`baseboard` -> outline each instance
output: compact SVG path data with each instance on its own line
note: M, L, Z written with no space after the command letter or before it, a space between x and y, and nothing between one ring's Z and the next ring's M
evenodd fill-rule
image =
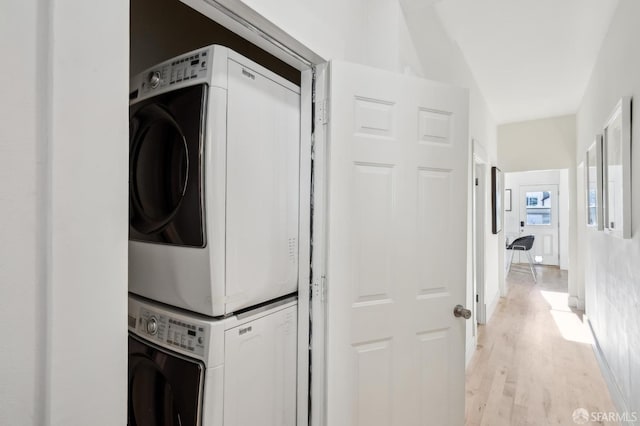
M498 302L500 298L500 293L498 292L497 291L494 297L490 302L486 304L485 309L485 323L488 323L496 309Z
M584 311L585 309L585 304L583 299L582 301L579 297L575 296L570 296L568 299L568 306L571 307Z
M619 413L630 413L631 411L619 387L616 382L612 371L608 364L600 346L592 325L590 321L585 315L585 320L593 337L593 350L605 381L609 390L610 395L615 406ZM639 425L638 423L634 423L635 426Z

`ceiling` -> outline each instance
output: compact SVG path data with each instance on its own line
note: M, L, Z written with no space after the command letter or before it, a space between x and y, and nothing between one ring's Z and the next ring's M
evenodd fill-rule
M611 22L618 0L440 0L435 2L436 12L449 35L459 46L497 122L501 124L576 113L583 96L602 42Z

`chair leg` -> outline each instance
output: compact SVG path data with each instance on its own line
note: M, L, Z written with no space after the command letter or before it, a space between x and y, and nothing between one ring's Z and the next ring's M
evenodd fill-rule
M533 265L533 261L529 250L526 251L530 267L531 272L535 283L537 283L537 279L535 271Z
M511 265L512 265L512 261L514 256L515 250L512 249L511 252L509 263L507 271L507 275L510 271Z

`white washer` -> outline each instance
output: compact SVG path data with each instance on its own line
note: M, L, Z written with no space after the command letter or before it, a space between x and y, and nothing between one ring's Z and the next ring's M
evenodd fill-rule
M129 326L128 426L178 425L183 426L294 426L296 419L296 354L297 304L294 298L285 299L242 314L218 320L186 312L130 295L128 312Z
M298 238L300 111L300 87L225 47L213 45L190 52L150 68L132 79L130 98L130 207L129 291L151 299L210 316L222 316L296 291L298 271Z

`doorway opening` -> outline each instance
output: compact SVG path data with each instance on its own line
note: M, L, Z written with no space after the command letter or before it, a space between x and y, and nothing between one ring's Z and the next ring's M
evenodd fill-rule
M505 251L505 268L511 274L531 274L530 267L537 268L541 265L556 267L562 270L569 270L569 175L568 169L547 170L505 173L505 237L507 245L520 237L533 236L533 247L527 251Z

